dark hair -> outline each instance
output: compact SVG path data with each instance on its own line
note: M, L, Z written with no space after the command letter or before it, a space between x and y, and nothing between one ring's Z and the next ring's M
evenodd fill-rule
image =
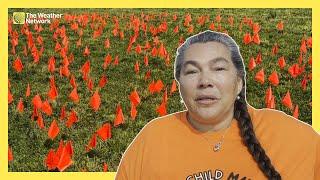
M256 162L261 170L268 179L280 180L281 178L280 174L276 170L258 140L253 129L253 126L250 115L248 111L246 100L246 74L243 59L240 53L239 47L233 39L228 35L223 33L215 32L208 30L190 37L177 49L177 53L175 61L174 75L177 81L179 82L181 67L183 63L183 59L184 52L191 44L198 43L203 43L212 41L221 43L225 45L231 52L231 58L234 65L236 67L238 76L242 79L243 85L242 89L239 95L240 99L236 99L234 106L234 117L238 122L238 126L240 129L242 139L248 150L253 157Z

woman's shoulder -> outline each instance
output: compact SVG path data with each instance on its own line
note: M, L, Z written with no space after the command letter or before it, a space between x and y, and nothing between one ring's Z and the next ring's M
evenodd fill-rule
M248 106L248 111L251 117L254 126L257 130L258 131L260 130L265 133L268 132L276 134L293 138L299 138L303 139L309 137L307 138L317 139L319 138L319 134L312 128L312 126L289 115L282 111L267 108L257 109L249 105Z

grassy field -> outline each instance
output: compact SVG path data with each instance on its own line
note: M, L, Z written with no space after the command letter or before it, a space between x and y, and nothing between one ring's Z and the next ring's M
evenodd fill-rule
M164 90L159 93L151 94L148 90L148 85L154 80L161 79L169 92L173 79L173 66L176 48L178 47L180 36L184 39L193 34L209 29L210 23L214 22L216 29L220 23L223 33L225 29L239 44L247 68L250 57L256 57L258 53L262 53L262 63L251 71L247 71L247 102L257 108L265 107L265 93L270 84L267 78L275 69L278 73L280 80L279 86L272 88L276 101L276 108L292 115L292 111L282 104L281 100L289 89L293 105L299 105L299 119L311 124L311 80L309 80L305 92L301 87L301 82L304 76L311 74L311 65L307 64L311 53L311 47L303 57L302 65L305 64L305 71L294 79L288 72L288 67L298 62L302 37L306 39L312 36L311 27L311 9L9 9L9 19L13 18L12 13L17 11L37 13L37 12L54 13L72 14L78 16L87 14L89 17L87 26L78 28L83 28L82 45L77 48L76 44L80 35L71 29L72 22L67 22L64 18L60 19L59 28L65 26L68 42L68 55L73 54L75 59L69 66L70 73L74 75L78 86L79 103L72 102L68 97L73 88L69 82L69 78L59 75L59 68L63 60L59 52L55 52L56 42L62 43L62 38L52 39L55 30L51 31L48 24L42 24L43 30L39 33L34 29L34 25L28 25L38 50L43 46L43 52L38 63L34 63L30 50L24 55L23 50L27 43L27 37L20 32L23 25L12 25L12 30L19 34L19 41L15 48L16 54L12 53L11 35L9 39L9 71L10 91L13 96L13 100L9 105L9 145L12 149L14 160L9 162L9 171L48 171L44 161L50 149L57 149L61 140L71 140L74 149L73 162L65 171L103 171L103 163L108 164L108 171L116 171L117 166L124 151L135 136L148 121L159 116L155 109L161 104ZM152 25L158 27L163 21L167 22L167 31L159 33L157 37L164 45L170 57L170 62L167 67L163 58L151 57L151 50L144 51L140 54L135 53L135 49L138 44L144 46L147 40L153 48L153 37L149 29L145 33L140 26L138 37L130 53L126 53L129 40L134 33L130 16L134 15L142 20L141 13L149 16L149 21L145 21L148 28ZM42 101L46 100L51 76L54 76L59 95L55 101L49 101L54 113L49 116L42 113L45 129L40 129L35 121L31 119L33 110L32 99L36 94L40 94ZM126 122L117 127L112 127L112 138L104 141L97 137L97 146L87 153L86 147L92 136L103 124L108 122L112 125L115 118L116 106L120 102ZM254 44L244 45L243 40L244 34L248 32L252 33L252 29L248 24L242 23L245 17L250 18L261 27L260 33L261 45ZM67 113L72 109L76 110L79 120L70 128L65 127L65 120L59 121L60 109L65 104ZM171 113L185 109L181 102L178 90L168 97L167 112ZM137 108L138 113L134 122L130 117L130 104L129 95L136 88L142 101ZM88 59L91 66L89 75L93 81L93 91L88 90L86 83L83 79L80 69ZM96 113L89 107L89 99L97 88L102 100L100 108ZM58 136L52 140L48 139L48 129L53 119L57 120L60 130ZM110 65L105 69L101 68L104 60L109 53L114 61L114 56L119 55L119 65ZM114 24L113 17L119 17L119 28L124 34L123 40L113 35ZM188 27L183 26L186 13L191 13L193 29L193 33L188 33ZM261 85L254 80L255 75L262 67L265 71L265 83ZM93 39L93 30L90 26L98 27L101 22L105 22L101 36ZM13 63L19 56L24 66L20 74L13 69ZM48 61L53 55L56 60L56 70L53 74L48 71ZM107 75L108 81L105 87L98 88L98 81L103 74ZM284 69L280 69L277 62L280 56L285 56L287 65ZM23 98L24 112L19 114L17 107L20 97ZM197 20L202 15L209 16L203 25L198 25ZM271 49L276 42L279 46L279 53L272 56ZM280 21L284 21L284 31L277 31L277 25ZM136 74L133 67L137 60L140 65L140 71ZM31 93L29 97L25 97L28 82L31 88ZM146 53L149 58L149 66L144 66L144 57ZM90 49L90 55L85 57L83 53L86 46ZM110 41L110 48L105 49L104 44L107 37ZM40 35L43 39L43 45L38 45L36 39ZM229 16L235 18L233 27L228 21ZM151 70L151 78L146 80L145 73ZM172 30L179 24L179 31L176 35ZM221 15L221 23L216 22L216 15ZM172 20L175 13L178 20ZM238 27L242 24L241 31Z

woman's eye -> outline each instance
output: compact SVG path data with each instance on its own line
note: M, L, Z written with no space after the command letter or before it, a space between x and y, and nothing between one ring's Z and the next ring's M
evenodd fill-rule
M217 71L222 71L226 70L226 69L222 67L218 67L214 69Z
M186 74L193 74L198 72L194 70L189 70L191 71L187 71Z

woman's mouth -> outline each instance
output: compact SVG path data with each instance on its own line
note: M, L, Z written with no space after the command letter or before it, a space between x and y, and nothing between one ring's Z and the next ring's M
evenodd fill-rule
M207 105L211 105L217 102L219 99L214 96L210 95L199 95L201 96L197 96L195 100L198 104L202 105L206 105L207 107Z

